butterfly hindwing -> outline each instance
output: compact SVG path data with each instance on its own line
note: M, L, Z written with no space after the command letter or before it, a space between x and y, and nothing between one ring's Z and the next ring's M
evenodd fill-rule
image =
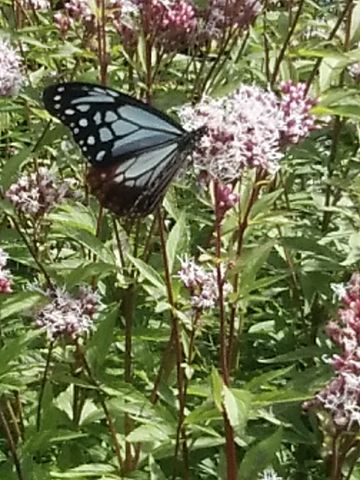
M121 165L111 165L103 169L99 176L99 169L91 167L87 179L94 193L100 200L101 204L121 216L125 215L130 216L146 215L152 211L163 197L170 182L184 161L183 154L177 150L177 146L173 144L172 146L166 146L154 151L147 151L140 153L135 157ZM148 168L140 169L140 165L148 165Z

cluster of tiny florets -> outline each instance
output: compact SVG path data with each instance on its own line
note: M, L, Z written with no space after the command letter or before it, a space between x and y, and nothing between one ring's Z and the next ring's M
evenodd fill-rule
M114 19L114 25L116 29L123 38L124 45L128 48L134 48L138 40L142 29L147 38L155 45L165 51L174 51L189 46L193 41L195 37L197 22L196 11L191 2L184 0L128 0L122 3L121 16Z
M290 80L281 84L281 93L282 93L280 105L281 110L283 111L286 127L282 134L283 141L287 143L297 143L308 135L309 132L315 129L315 119L310 110L316 105L317 101L314 99L306 97L306 85L303 83L293 84Z
M197 23L194 7L188 2L184 0L179 0L172 2L165 2L162 0L152 0L150 4L151 8L149 25L150 33L154 37L155 43L167 50L184 47L190 44L194 35Z
M12 282L10 273L8 269L6 269L7 262L8 258L8 254L2 249L0 247L0 293L11 293L12 291Z
M341 301L341 305L337 313L337 318L329 323L326 329L327 334L340 349L339 354L334 354L328 361L336 373L335 378L321 391L317 394L314 400L305 403L305 408L323 408L330 414L334 426L339 431L359 430L360 426L360 273L354 273L346 286L337 290Z
M69 193L71 180L59 181L56 176L45 167L40 167L37 172L23 175L16 183L12 184L6 192L5 196L14 206L20 212L34 216L41 215L47 212L54 206L62 201Z
M260 473L259 480L283 480L282 477L278 476L276 472L271 468L264 470L261 474Z
M74 339L87 334L93 329L93 318L99 308L100 302L100 295L83 286L75 297L62 290L58 289L54 292L47 293L52 301L39 311L36 316L36 325L41 328L44 328L50 340L54 340L61 336L67 337Z
M9 96L17 94L19 90L23 80L21 72L21 60L16 50L12 47L8 41L0 39L0 96Z
M88 33L95 33L95 15L91 8L90 2L87 0L70 0L65 3L63 11L57 12L54 16L54 20L55 24L63 37L64 37L68 30L78 22L82 24L85 28Z
M202 310L212 308L216 305L219 297L219 288L217 280L217 272L215 268L207 270L202 266L198 265L194 260L185 258L181 260L181 267L178 272L178 276L190 293L192 307L197 310ZM223 293L225 298L232 291L232 286L227 282L223 282Z
M360 80L360 62L356 62L348 67L348 71L351 77L357 82L359 82Z
M229 185L217 184L216 187L216 196L215 201L217 202L218 214L219 220L223 217L227 211L231 209L238 203L240 198L238 194L233 191L233 187Z
M211 39L218 37L225 28L230 27L235 27L241 29L247 28L261 11L261 2L258 0L213 0L209 2L209 7L204 13L205 23L203 28L204 32L199 32L202 37L206 32Z
M203 125L207 125L207 132L201 139L194 153L194 165L201 171L207 171L214 178L224 183L228 183L240 178L245 167L259 168L271 173L278 169L279 161L284 155L283 149L286 144L295 143L305 136L314 127L314 119L309 111L314 101L305 99L303 87L297 87L288 82L284 88L284 98L277 97L275 93L256 86L243 85L232 95L219 99L204 98L197 106L185 106L178 113L188 129L198 128Z

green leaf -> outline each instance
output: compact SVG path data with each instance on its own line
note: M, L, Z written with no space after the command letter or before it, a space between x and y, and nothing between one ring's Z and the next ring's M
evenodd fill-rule
M3 320L11 316L18 314L24 315L28 315L29 313L41 300L45 300L45 296L39 293L35 292L22 292L20 293L15 293L11 295L6 297L0 298L0 320Z
M20 168L23 163L32 156L32 151L30 147L24 147L20 152L12 156L9 160L5 162L1 172L1 184L5 192L19 175Z
M238 480L255 480L261 472L269 466L275 457L276 452L281 448L282 428L279 428L274 434L258 443L247 451L241 463L238 475Z
M182 249L186 240L186 233L185 214L181 213L180 217L170 232L166 244L166 250L170 273L172 273L175 260L176 256Z
M244 430L248 420L249 413L251 401L251 394L244 390L229 389L225 384L223 387L223 402L226 413L228 418L231 425L240 435L244 433Z
M166 442L171 438L169 437L173 434L173 430L168 428L165 424L163 426L153 424L143 425L139 427L134 430L126 437L129 442L142 442L140 443L149 442L154 443L162 442Z
M101 315L98 321L97 328L87 345L87 357L91 366L91 369L96 371L103 366L114 338L114 331L116 320L119 314L119 307L117 306L104 315Z
M149 455L149 464L148 462L149 467L150 479L148 480L166 480L166 477L160 467L155 461L152 455Z
M11 368L10 362L16 360L20 355L24 355L25 347L30 343L36 338L41 335L41 330L34 330L26 333L17 338L8 341L0 350L0 375L10 370Z
M212 396L215 404L218 410L221 412L223 411L222 403L223 381L218 372L214 367L212 367L211 378L212 392Z
M162 295L166 295L166 289L165 284L162 278L156 270L152 267L140 259L136 258L129 254L128 253L127 257L133 264L137 269L143 278L149 281L156 289L160 291Z
M107 464L94 463L90 464L84 464L79 466L75 468L70 469L65 472L51 472L51 477L54 478L69 479L74 480L82 478L104 478L103 476L113 473L115 476L116 472L116 468L114 466ZM113 478L119 478L118 474Z

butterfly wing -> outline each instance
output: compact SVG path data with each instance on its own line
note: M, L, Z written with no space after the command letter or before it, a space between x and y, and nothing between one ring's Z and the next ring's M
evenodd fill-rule
M106 87L83 83L74 82L49 86L44 90L43 99L46 109L70 128L74 138L91 164L87 179L93 193L97 195L102 205L122 216L141 216L150 213L162 199L170 182L183 163L197 136L198 132L188 132L167 115L129 96Z
M183 128L168 116L144 103L124 94L109 88L85 83L74 82L48 86L43 92L43 101L46 109L65 124L71 131L76 142L80 147L85 157L94 165L114 164L130 158L135 154L170 143L179 141L183 135L187 133Z
M179 151L176 144L172 144L149 151L142 152L120 165L110 165L101 169L91 167L87 176L87 180L92 192L97 196L101 204L118 215L131 217L144 216L151 213L164 196L168 186L181 165L185 163L186 151ZM146 168L140 167L146 165Z

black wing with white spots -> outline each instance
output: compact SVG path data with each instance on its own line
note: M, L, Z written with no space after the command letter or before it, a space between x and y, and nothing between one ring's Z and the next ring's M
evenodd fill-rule
M177 143L186 132L182 127L165 114L129 96L109 88L90 84L74 82L49 86L45 90L43 96L44 105L49 112L63 122L71 131L75 140L79 145L85 157L94 165L116 163L132 157L134 153L154 148L173 142Z
M127 95L109 88L91 84L75 82L54 85L47 87L42 95L46 109L69 128L85 156L94 168L89 172L88 179L93 192L97 194L102 204L119 215L137 216L149 214L162 199L170 182L183 163L187 155L192 149L197 138L203 134L203 129L187 132L178 123L160 111Z

